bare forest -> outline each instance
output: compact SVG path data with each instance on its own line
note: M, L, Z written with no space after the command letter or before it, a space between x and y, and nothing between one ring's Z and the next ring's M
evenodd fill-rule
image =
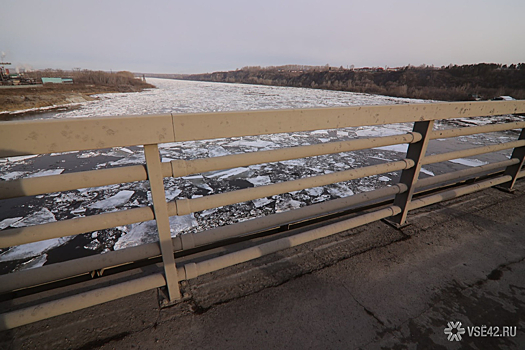
M365 68L318 66L307 66L295 65L264 67L246 67L232 71L187 75L182 79L206 81L255 84L325 89L377 94L390 96L451 101L464 101L484 99L491 99L497 96L508 95L518 99L525 99L525 63L508 65L482 63L462 66L453 65L437 67L423 65L418 67L410 66L395 68Z

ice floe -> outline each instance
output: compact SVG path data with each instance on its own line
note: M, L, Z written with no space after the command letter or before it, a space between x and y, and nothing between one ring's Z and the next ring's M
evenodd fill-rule
M204 177L201 175L195 175L191 176L185 177L182 178L190 182L197 187L208 191L211 192L213 192L213 188L210 187L205 181Z
M272 142L260 140L248 141L250 140L238 140L240 141L235 141L228 144L227 146L230 147L241 147L258 148L262 148L275 147L276 145Z
M322 187L313 187L315 188L310 188L305 190L307 194L313 197L321 196L320 195L324 193L324 188Z
M128 202L131 197L136 191L123 190L112 196L103 200L97 202L90 205L89 208L96 209L109 209L119 207L123 205Z
M42 224L46 223L55 222L56 220L55 215L47 208L45 207L40 210L14 223L10 224L11 227L16 227L16 228L35 225L38 224Z
M240 167L241 168L237 168L220 171L206 173L206 177L211 178L217 178L221 180L232 179L243 177L246 177L252 171L250 168ZM186 177L185 179L190 179Z
M256 176L258 177L246 179L249 181L249 182L256 186L266 185L271 183L271 181L270 176Z
M24 217L16 217L12 218L7 218L1 221L0 222L0 230L2 230L21 220Z
M136 224L132 224L127 233L123 234L115 244L113 249L118 250L139 245L158 241L158 234L156 222L155 220L148 221ZM173 237L184 232L186 230L198 225L198 224L193 214L189 214L184 216L173 216L169 218L171 235Z
M14 171L12 172L0 175L0 179L2 179L6 181L14 180L22 177L26 174L28 173L24 171Z
M7 162L19 162L34 158L38 156L39 155L28 155L24 156L17 156L4 158L7 159Z
M46 253L45 253L41 255L33 258L19 265L15 270L16 271L26 270L43 266L47 261L47 257L48 257Z
M471 167L474 167L484 165L488 163L477 159L458 158L458 159L449 160L450 162L459 164Z
M404 153L406 153L408 149L408 144L396 144L398 145L393 145L378 147L374 148L374 149L390 151Z
M353 195L354 193L349 187L343 184L335 184L327 188L327 191L333 196L337 198L347 197Z
M291 199L283 199L285 200L277 201L275 207L275 211L278 213L300 208L304 203L303 202Z
M256 199L252 201L254 205L256 208L260 208L274 202L274 200L271 200L265 197L265 198Z
M68 241L74 237L61 237L63 238L58 238L46 240L41 241L22 245L10 248L10 249L0 254L0 262L4 262L8 261L19 260L35 257L40 255L52 249L60 246L68 242Z
M215 146L210 146L208 149L208 153L209 157L215 157L224 156L229 154L231 153L222 147L223 146L217 145L213 145Z
M41 177L45 176L56 175L60 174L65 170L63 169L53 169L49 170L41 170L35 173L31 174L27 176L28 178Z
M421 168L420 171L421 172L428 175L432 176L436 175L433 172L424 168Z

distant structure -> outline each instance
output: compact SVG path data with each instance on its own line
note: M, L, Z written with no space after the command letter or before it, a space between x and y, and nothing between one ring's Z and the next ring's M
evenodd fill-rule
M13 85L7 83L11 80L10 77L10 72L8 68L6 68L4 67L12 64L10 62L0 62L0 83L3 85ZM3 61L3 57L2 56L2 61Z
M73 79L71 78L65 78L47 77L42 77L41 79L43 84L53 83L56 84L73 84Z
M25 78L24 73L12 72L9 70L11 69L4 67L12 64L9 62L3 62L5 55L3 52L1 56L0 67L0 85L6 86L21 85L32 85L36 84L36 80L29 78Z

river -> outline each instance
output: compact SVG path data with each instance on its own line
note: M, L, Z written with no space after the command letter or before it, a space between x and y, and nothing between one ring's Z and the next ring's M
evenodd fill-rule
M10 114L10 119L17 120L146 114L180 113L295 108L332 107L413 103L423 103L427 101L345 92L298 88L182 81L151 78L147 80L158 88L136 93L103 94L95 101L60 109ZM388 147L251 166L178 178L165 179L166 199L193 198L243 188L263 185L354 168L403 158L406 151L406 144ZM0 230L143 206L151 203L147 182L137 182L0 201ZM367 191L394 183L399 179L399 173L395 172L342 183L269 197L178 217L171 217L172 235L203 230ZM155 222L151 221L64 238L48 240L0 250L0 274L132 246L156 240ZM351 139L358 137L395 135L412 130L408 123L391 125L260 136L164 144L159 146L163 161L208 157ZM0 180L5 181L23 178L144 163L143 147L130 147L0 159ZM449 140L433 140L429 147L429 154L474 147L480 145L505 142L518 138L516 130L482 135L467 136ZM505 159L511 152L507 151L424 166L421 177L430 176ZM449 128L456 125L484 124L506 120L516 120L520 117L507 116L438 122L436 128Z

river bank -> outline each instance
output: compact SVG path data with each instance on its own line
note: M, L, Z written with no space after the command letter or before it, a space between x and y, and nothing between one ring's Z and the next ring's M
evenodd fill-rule
M66 105L77 104L95 100L97 98L92 95L107 93L140 92L147 88L152 88L155 86L145 83L139 86L131 85L106 85L84 84L48 84L40 87L28 86L27 88L5 89L0 89L0 115L16 111L21 111L38 108L51 107L58 107Z

